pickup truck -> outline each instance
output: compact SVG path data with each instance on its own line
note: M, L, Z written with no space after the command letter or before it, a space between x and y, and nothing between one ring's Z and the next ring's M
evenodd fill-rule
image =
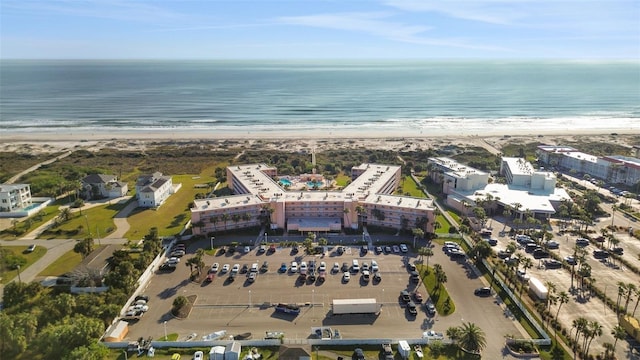
M432 330L431 330L424 332L422 337L431 340L443 340L444 338L444 334L440 332L436 332Z

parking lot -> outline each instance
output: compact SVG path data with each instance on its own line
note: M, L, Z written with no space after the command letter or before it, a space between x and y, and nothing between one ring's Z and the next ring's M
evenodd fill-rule
M272 254L259 252L254 248L247 254L241 253L205 256L207 267L217 262L221 268L224 264L228 266L268 262L269 270L265 273L259 273L255 282L249 283L245 274L239 274L233 283L228 281L229 275L218 273L212 282L200 284L188 281L189 268L182 263L197 249L198 243L187 247L187 254L174 272L160 273L153 277L145 292L151 296L149 312L138 322L131 325L128 338L148 337L159 338L163 336L165 323L168 333L179 333L179 339L185 339L189 334L197 333L199 338L215 331L226 330L228 335L252 332L254 338L263 338L266 331L282 331L288 339L305 339L311 335L311 327L328 326L338 330L343 338L420 338L423 332L430 329L443 332L450 326L459 326L464 321L475 322L487 332L488 353L501 354L505 334L520 334L519 330L494 297L480 298L473 296L473 289L484 285L470 269L465 260L453 261L438 248L434 248L435 255L430 259L430 264L440 263L448 276L447 288L456 304L456 312L448 316L427 316L424 306L420 306L417 316L410 315L398 297L405 288L413 292L417 285L411 282L404 260L405 256L412 262L417 259L410 253L375 254L372 250L363 256L357 247L348 247L344 254L338 255L334 248L324 256L320 255L310 256L303 253L291 254L291 248L279 248ZM383 305L380 315L351 315L331 316L330 305L333 299L350 299L354 298L374 298ZM298 274L277 272L282 263L301 262L315 260L318 267L321 261L326 262L328 270L325 283L298 282ZM376 259L382 279L379 283L361 281L361 273L353 274L349 282L343 281L341 272L334 274L330 271L335 262L351 264L352 259L358 259L360 264ZM176 295L198 295L188 319L174 319L170 313L171 304ZM301 305L301 313L296 316L276 313L271 305L278 303L296 303ZM423 296L428 297L422 284L417 284Z
M598 321L603 327L603 333L601 337L594 339L591 350L594 354L604 351L603 343L613 343L614 341L611 331L618 323L615 313L596 297L590 297L587 291L583 297L578 291L571 291L571 272L562 268L548 269L543 266L545 262L533 258L532 254L526 253L524 249L517 250L533 260L534 267L527 270L527 274L540 280L544 283L549 282L556 284L557 292L565 291L570 295L571 301L563 306L558 320L570 331L572 320L582 316L591 321ZM596 279L595 286L602 291L606 293L608 297L614 300L617 298L617 282L636 284L640 281L638 275L626 269L624 265L607 259L598 259L594 257L593 251L599 248L591 243L583 248L586 252L586 259L592 270L592 278ZM569 235L558 235L553 239L560 244L559 249L549 250L563 259L574 254L574 248L578 237ZM626 239L618 245L624 249L623 258L633 262L637 252L638 240ZM494 236L500 241L494 250L504 250L508 244L513 239L494 230ZM626 343L622 341L616 350L619 357L626 356ZM579 286L577 276L574 280L574 287Z

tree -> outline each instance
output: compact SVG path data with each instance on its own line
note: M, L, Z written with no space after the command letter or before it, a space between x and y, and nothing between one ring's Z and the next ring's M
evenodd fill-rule
M447 277L445 272L440 264L435 264L434 267L435 276L436 280L436 288L439 289L441 285L447 282Z
M78 359L87 360L103 360L108 358L110 354L110 350L106 346L101 343L96 341L87 346L81 346L76 348L72 350L68 356L63 359L68 360L74 360Z
M626 338L627 334L625 329L621 326L617 325L612 329L611 334L615 340L613 345L613 349L612 352L615 353L615 349L617 345L618 340L622 340Z
M179 296L175 298L172 305L173 307L174 312L177 312L185 306L187 305L188 301L188 299L184 296Z
M476 243L472 249L471 253L476 262L480 263L483 260L489 257L493 253L492 249L490 245L487 241L480 241Z
M626 287L626 295L625 293L626 298L624 310L625 315L628 311L628 305L632 298L632 295L635 294L638 289L635 284L631 283L628 283Z
M561 291L558 295L558 300L559 304L556 313L555 319L556 323L557 323L560 310L563 304L568 303L570 299L568 294L564 291ZM555 341L557 341L557 329L555 332Z
M458 344L461 348L467 351L479 353L486 347L486 339L485 334L476 324L469 322L465 322L460 328Z
M618 287L618 294L616 306L616 315L619 316L620 310L621 301L624 296L625 296L626 292L626 285L625 283L621 281L617 283Z
M640 302L640 288L637 288L635 291L636 301L633 312L632 311L632 316L635 317L635 314L637 309Z
M434 254L433 250L429 247L422 247L418 249L418 253L421 257L421 258L425 257L427 258L427 262L426 264L428 269L429 264L429 260Z
M81 254L83 258L86 258L93 250L94 243L94 239L91 237L87 237L86 239L80 240L77 241L74 247L74 252Z
M225 213L224 212L221 216L221 220L222 220L224 224L225 232L227 229L227 223L230 218L229 214Z
M590 322L588 327L586 331L585 332L585 340L587 340L583 349L583 354L588 354L589 352L590 346L594 338L602 336L603 332L603 326L596 321L591 321L593 322Z
M61 222L65 222L69 220L72 214L70 208L66 207L62 209L61 208L58 218L59 218Z

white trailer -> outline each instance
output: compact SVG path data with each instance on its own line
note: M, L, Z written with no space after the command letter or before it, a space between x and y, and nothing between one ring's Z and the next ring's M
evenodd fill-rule
M332 312L334 315L355 314L379 314L381 309L381 304L377 303L377 300L373 298L368 298L364 299L334 299L332 305Z
M548 295L548 290L546 286L538 279L532 276L529 280L529 291L535 295L539 300L546 300Z
M401 341L398 341L398 352L402 357L404 359L408 359L410 355L411 349L407 341L403 340L399 340Z

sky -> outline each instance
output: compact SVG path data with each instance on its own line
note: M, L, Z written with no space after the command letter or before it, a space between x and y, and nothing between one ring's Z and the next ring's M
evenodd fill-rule
M81 0L1 0L0 5L0 58L37 59L369 59L436 59L440 58L493 59L640 59L640 1L633 0L378 0Z

